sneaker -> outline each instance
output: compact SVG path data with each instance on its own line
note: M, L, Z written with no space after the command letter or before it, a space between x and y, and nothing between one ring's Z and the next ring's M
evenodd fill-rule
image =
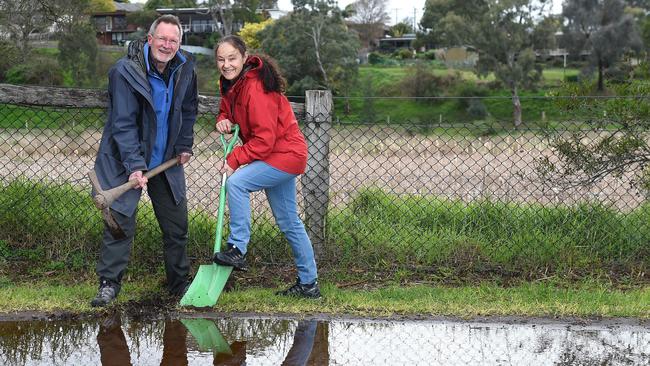
M103 307L107 305L111 302L116 299L119 290L117 286L113 283L107 280L101 280L99 289L97 294L95 298L91 302L91 306L96 307Z
M316 299L321 298L321 294L318 285L317 280L310 284L301 284L298 277L295 284L289 288L285 290L276 292L276 295L302 297L312 299Z
M218 252L214 254L213 262L220 265L228 266L232 266L234 270L244 271L248 271L248 266L245 257L237 247L230 245L226 251L222 252Z

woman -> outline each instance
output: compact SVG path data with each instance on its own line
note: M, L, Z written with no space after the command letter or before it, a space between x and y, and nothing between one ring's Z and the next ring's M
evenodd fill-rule
M321 296L317 281L317 270L312 245L297 211L296 198L296 177L305 171L307 159L307 147L288 100L283 94L285 83L272 59L248 54L244 42L239 36L228 36L220 39L215 51L220 77L221 98L220 112L217 118L216 128L221 134L230 133L234 123L239 125L243 145L234 148L220 169L221 173L227 173L229 177L226 184L228 205L230 210L230 234L227 241L229 249L215 254L213 261L221 265L232 266L237 270L247 270L245 258L250 237L250 193L261 190L265 191L276 222L291 246L297 268L298 276L295 285L276 294L312 298L317 298Z

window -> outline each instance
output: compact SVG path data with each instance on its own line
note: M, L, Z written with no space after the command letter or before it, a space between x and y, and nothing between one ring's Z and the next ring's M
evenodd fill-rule
M116 45L123 43L121 42L124 38L124 33L120 33L122 32L118 33L112 33L111 36L111 44Z

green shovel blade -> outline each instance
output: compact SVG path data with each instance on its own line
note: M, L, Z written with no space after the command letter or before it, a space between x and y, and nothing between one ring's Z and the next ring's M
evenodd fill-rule
M196 340L200 351L212 351L215 353L219 353L232 354L232 350L214 322L206 319L182 319L180 320Z
M180 306L211 307L215 305L234 267L212 264L210 265L201 265L198 270L195 277L187 291L180 301Z
M215 305L232 271L233 267L212 264L210 265L201 265L198 270L195 277L187 291L180 301L180 306L211 307ZM214 247L214 253L219 252L221 245L223 224L226 201L226 186L227 174L223 172L219 197L219 205L217 217L217 222ZM224 160L232 150L236 142L239 131L239 126L235 125L233 131L233 137L227 144L223 135L220 136L224 149Z

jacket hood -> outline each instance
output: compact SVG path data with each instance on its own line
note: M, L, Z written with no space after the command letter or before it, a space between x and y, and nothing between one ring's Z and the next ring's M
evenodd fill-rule
M146 70L146 67L144 53L144 45L147 41L143 39L139 39L133 41L129 43L127 54L127 58L135 62Z

